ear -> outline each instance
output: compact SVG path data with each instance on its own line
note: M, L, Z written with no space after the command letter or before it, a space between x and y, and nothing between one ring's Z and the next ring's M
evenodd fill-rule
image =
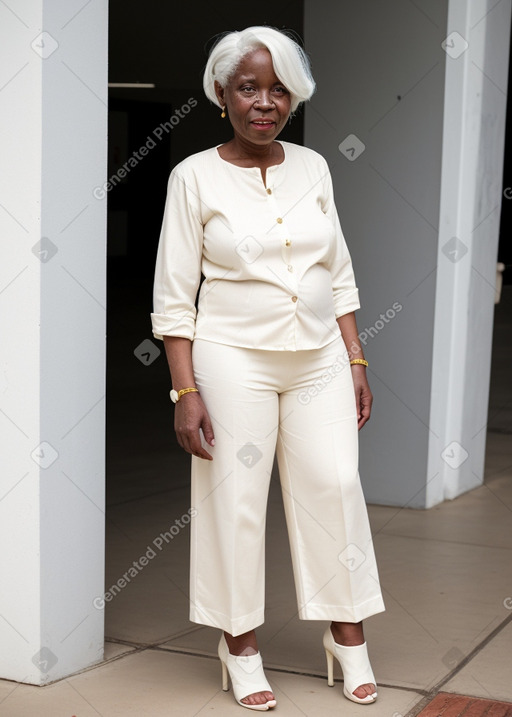
M223 107L226 105L224 88L222 87L218 81L214 81L214 89L217 97L221 106Z

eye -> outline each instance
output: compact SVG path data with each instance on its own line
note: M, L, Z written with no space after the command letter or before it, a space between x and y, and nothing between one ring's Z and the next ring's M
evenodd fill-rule
M277 86L273 88L273 91L279 94L286 95L284 94L289 94L289 92L286 87L282 86Z
M245 94L250 94L254 92L255 90L254 86L246 85L241 88L241 92Z

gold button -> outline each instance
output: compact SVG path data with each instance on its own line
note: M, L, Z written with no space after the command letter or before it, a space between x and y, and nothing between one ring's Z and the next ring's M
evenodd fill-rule
M293 272L293 267L292 265L288 265L288 270L289 272Z
M269 188L266 189L267 194L270 194L268 195L272 194L272 190Z
M279 217L278 219L277 217L277 222L278 224L282 224L283 220L283 219Z
M292 296L291 298L294 303L297 302L298 298L297 296Z
M285 242L286 247L287 246L290 246L291 244L291 242L288 238Z

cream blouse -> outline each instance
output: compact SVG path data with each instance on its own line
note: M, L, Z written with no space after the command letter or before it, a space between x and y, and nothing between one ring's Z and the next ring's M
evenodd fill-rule
M265 187L259 167L242 168L223 160L215 147L190 156L175 167L170 176L156 263L154 290L154 311L151 315L154 337L161 339L164 335L206 339L218 343L269 350L302 350L322 347L341 335L335 318L359 308L358 291L355 285L351 261L335 208L331 176L325 159L313 150L287 142L281 142L285 155L284 163L267 168ZM202 272L205 278L200 288L197 313L195 303Z

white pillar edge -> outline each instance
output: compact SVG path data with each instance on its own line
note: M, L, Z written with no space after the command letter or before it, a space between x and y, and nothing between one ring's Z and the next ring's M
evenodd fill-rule
M106 204L93 198L93 189L105 181L107 170L107 82L108 2L101 0L78 8L56 0L29 0L14 9L0 9L4 59L0 72L0 146L8 172L0 177L0 240L3 246L0 267L0 366L0 537L4 548L0 559L3 584L0 594L0 678L36 685L46 685L102 661L104 645L104 616L101 600L104 590L105 536L105 384Z
M448 499L452 499L482 483L485 454L485 425L487 420L494 300L489 271L497 257L503 160L506 101L495 88L495 104L489 109L485 83L489 82L482 71L490 64L507 83L511 1L505 0L501 3L478 3L478 8L464 0L449 0L447 35L457 55L457 44L467 41L470 46L457 57L446 56L441 189L434 327L430 419L430 434L426 483L426 508ZM475 230L486 220L485 257ZM485 176L481 167L481 152L487 152L491 161L490 173ZM488 28L494 23L500 30L492 46L488 41ZM484 122L485 113L492 115L493 122ZM489 286L477 284L481 275ZM455 31L460 37L450 37Z

